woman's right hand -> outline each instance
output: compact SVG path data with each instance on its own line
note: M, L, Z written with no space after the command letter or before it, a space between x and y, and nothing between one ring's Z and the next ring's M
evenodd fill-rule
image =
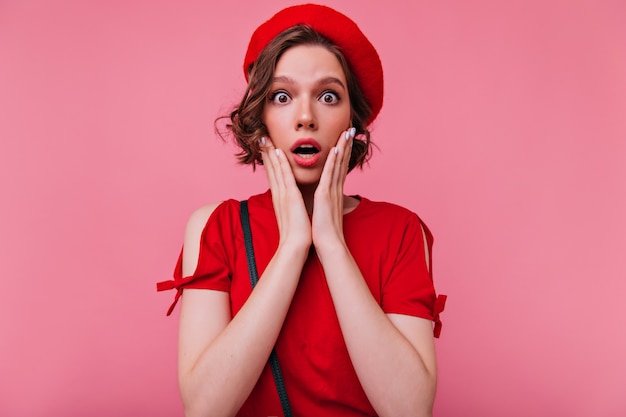
M266 136L260 140L262 158L271 191L274 209L278 225L280 237L279 247L287 242L292 247L299 247L308 249L312 243L311 224L302 195L298 187L288 160L283 150L275 148L270 138Z

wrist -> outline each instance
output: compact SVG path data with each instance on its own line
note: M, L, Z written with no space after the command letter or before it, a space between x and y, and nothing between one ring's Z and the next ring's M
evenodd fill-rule
M302 257L306 258L311 247L311 242L306 240L280 240L276 253L279 253L288 257L298 259Z
M337 239L329 242L314 242L314 247L319 259L323 263L327 262L332 263L340 260L347 257L351 257L349 250L346 245L343 241Z

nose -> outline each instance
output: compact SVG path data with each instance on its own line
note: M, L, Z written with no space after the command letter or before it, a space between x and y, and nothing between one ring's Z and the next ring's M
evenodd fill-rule
M314 130L317 126L316 118L314 113L314 109L309 100L302 100L298 107L298 111L296 119L296 128L299 130L305 128Z

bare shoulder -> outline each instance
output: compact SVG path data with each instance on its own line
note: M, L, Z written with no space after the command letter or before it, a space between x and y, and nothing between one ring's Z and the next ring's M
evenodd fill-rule
M194 211L189 218L186 227L184 240L183 259L183 275L185 276L193 274L197 265L200 248L202 233L207 222L211 215L222 202L215 202L201 207Z
M215 202L203 206L194 211L189 218L187 223L186 230L186 235L190 233L196 233L200 234L206 223L211 215L214 211L222 202Z

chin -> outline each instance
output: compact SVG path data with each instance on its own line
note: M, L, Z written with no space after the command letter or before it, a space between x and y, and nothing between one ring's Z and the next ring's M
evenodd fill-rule
M314 179L305 178L307 179L301 179L297 178L296 181L296 182L298 186L311 186L315 185L316 186L319 182L319 177L318 177Z
M296 172L294 173L296 184L304 186L316 185L320 182L321 173L316 170L315 171L303 172Z

